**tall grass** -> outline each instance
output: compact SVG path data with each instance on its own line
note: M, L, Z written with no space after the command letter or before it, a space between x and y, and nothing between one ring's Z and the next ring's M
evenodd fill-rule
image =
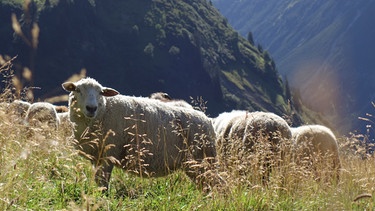
M25 69L21 78L13 75L11 58L0 56L0 72L3 77L3 88L0 94L0 210L375 210L375 196L375 166L374 157L368 153L367 146L361 143L362 136L343 137L339 139L342 168L339 182L328 175L323 161L315 172L295 160L294 153L290 152L291 145L287 140L279 147L283 150L273 155L271 164L267 147L260 145L256 153L246 153L239 145L232 145L227 149L225 162L219 162L218 171L207 171L215 174L224 181L207 192L203 192L184 173L179 171L162 178L148 178L143 168L147 163L143 163L143 156L148 153L146 149L140 148L140 142L150 142L141 134L134 133L134 141L127 147L135 153L129 157L139 173L145 173L141 178L115 168L113 172L108 193L104 195L95 182L95 174L98 169L92 168L91 162L74 147L74 139L68 135L69 125L62 124L58 130L47 127L26 127L17 116L10 113L5 103L17 98L32 100L32 91L23 87L21 81L32 80L31 71ZM15 31L32 49L36 49L39 30L36 24L32 26L31 39L24 34L17 20L13 16L13 26ZM207 110L203 99L192 99L196 107L203 111ZM266 166L270 166L271 170L265 183L264 176L267 171ZM100 163L103 158L99 156L96 161ZM133 128L127 128L136 131L136 123ZM142 120L133 119L135 123ZM321 175L318 180L316 174ZM209 177L213 175L201 175Z
M108 193L104 195L94 180L97 169L92 168L91 163L74 146L74 140L66 131L70 129L68 125L61 125L58 131L47 126L33 127L26 127L20 118L10 112L6 104L15 98L20 97L19 93L28 93L21 90L21 86L16 80L12 80L12 64L10 58L0 57L0 71L3 76L4 87L0 96L0 210L375 210L375 196L375 160L361 140L364 136L343 137L339 139L342 168L339 181L329 175L324 159L316 169L306 168L303 162L296 162L295 152L291 152L291 142L285 141L279 146L282 150L272 155L271 164L267 146L258 145L255 153L247 153L238 145L230 145L225 152L226 158L224 163L222 158L217 170L211 171L224 181L207 192L202 191L184 173L179 171L162 178L149 178L145 173L141 178L115 168L112 176ZM130 157L137 170L144 173L143 166L147 165L142 158L148 153L147 149L140 148L140 142L150 142L141 134L137 134L137 123L132 129L135 140L129 146L136 153ZM267 175L267 182L263 181L267 165L272 169ZM205 108L201 99L197 99L197 104L204 112ZM99 156L98 161L106 158ZM132 119L136 123L142 120Z

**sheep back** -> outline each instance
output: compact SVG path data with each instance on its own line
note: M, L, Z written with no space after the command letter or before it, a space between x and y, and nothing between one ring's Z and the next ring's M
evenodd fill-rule
M313 173L314 179L319 180L323 179L332 182L340 180L341 163L339 155L339 151L337 142L335 136L330 129L324 126L320 125L305 125L295 128L291 128L293 136L295 156L297 164L302 167L307 169Z
M85 127L89 127L87 134L94 132L99 129L104 133L110 130L114 131L115 135L106 137L106 145L111 144L116 145L106 151L106 156L112 156L121 162L120 167L126 169L134 170L136 164L133 159L129 159L136 148L141 148L145 150L147 155L143 158L144 170L153 176L163 176L174 170L181 168L184 162L187 161L190 155L192 159L201 160L205 157L215 157L216 153L214 145L215 134L210 120L201 112L181 107L171 106L162 102L146 98L119 95L106 98L106 106L103 114L99 115L95 122L91 122L84 118L74 120L75 126L83 124ZM87 139L81 139L82 135L82 129L75 132L75 137L79 140L84 152L98 157L98 150L90 146L86 146L83 142ZM93 140L90 137L88 141Z
M341 165L339 154L339 150L335 135L333 133L330 129L324 126L320 125L305 125L295 128L291 129L293 137L294 143L297 147L303 147L302 153L303 153L302 157L307 157L316 156L319 154L322 156L328 156L328 155L332 156L332 167L338 169L342 166Z
M259 165L264 167L265 171L262 175L263 182L267 182L271 169L271 163L280 163L283 157L276 157L277 152L282 152L281 155L285 154L281 145L284 141L288 141L291 137L291 132L287 123L284 119L277 115L269 112L251 112L234 110L232 112L220 114L217 118L214 119L214 127L217 134L217 149L219 156L218 160L225 166L238 165L238 160L241 161L241 165L245 165L251 168L239 168L240 174L242 174L248 171L253 175L252 168L258 168ZM249 161L248 162L249 156L256 157L257 162Z
M31 105L30 103L25 101L19 100L14 100L11 104L10 102L9 109L11 110L18 114L23 118L25 117L27 111Z
M219 115L218 117L214 118L213 119L213 123L214 129L217 135L217 138L227 138L228 134L234 123L235 122L241 117L245 119L247 115L248 111L234 110L230 112L224 112L220 114Z
M231 129L229 133L229 138L240 138L245 145L249 148L256 142L259 136L262 136L268 138L268 142L274 145L278 145L280 141L290 139L292 136L289 126L285 120L279 116L273 113L269 112L252 112L247 114L246 118L237 118Z
M55 128L57 128L60 122L55 109L54 105L51 104L46 102L38 102L31 104L31 105L27 111L26 114L25 120L28 124L32 126L36 126L40 124L41 123L47 123L50 127Z

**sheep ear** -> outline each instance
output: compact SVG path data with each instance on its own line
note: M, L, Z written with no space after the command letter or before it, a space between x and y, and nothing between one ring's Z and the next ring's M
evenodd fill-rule
M76 89L76 87L74 83L72 82L66 82L62 84L63 89L69 92L75 91Z
M163 93L163 97L169 100L173 100L172 99L167 93Z
M102 95L108 97L114 96L119 94L119 92L114 89L110 88L103 88L101 94Z

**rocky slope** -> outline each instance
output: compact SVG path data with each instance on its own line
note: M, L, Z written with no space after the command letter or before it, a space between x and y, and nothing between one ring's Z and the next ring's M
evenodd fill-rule
M34 93L41 99L63 93L60 84L67 78L82 68L87 68L87 75L96 78L104 85L113 87L123 94L148 96L151 92L162 91L167 92L173 97L189 100L189 96L195 98L200 95L207 102L208 113L212 116L224 111L234 109L263 110L270 111L283 115L293 115L295 124L301 123L301 115L294 111L294 104L288 104L285 86L269 53L255 47L235 31L209 1L195 0L131 0L125 1L105 0L66 0L54 1L42 0L33 2L26 13L16 1L8 0L0 3L0 32L5 35L0 38L0 54L17 55L16 75L24 66L33 70L33 85L42 88ZM22 39L14 35L11 24L11 13L15 13L25 33L31 30L33 22L37 23L40 29L37 48L33 49Z

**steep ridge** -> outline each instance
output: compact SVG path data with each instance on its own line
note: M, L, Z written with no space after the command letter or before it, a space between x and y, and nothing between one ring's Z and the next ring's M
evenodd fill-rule
M194 98L201 96L207 103L209 115L213 116L226 110L237 109L260 110L272 111L280 115L288 115L293 116L295 124L301 123L301 117L286 97L286 88L269 53L258 49L232 29L225 19L209 1L193 0L131 0L125 1L105 0L86 0L34 1L29 7L28 13L24 13L17 1L8 0L0 3L0 12L3 21L0 26L0 31L8 36L0 37L0 54L18 55L16 75L20 72L22 67L32 67L34 79L33 85L42 88L34 93L41 99L63 93L59 85L68 77L84 68L88 71L87 75L98 79L103 84L112 86L124 94L147 96L154 91L165 91L174 97L189 100L189 96ZM28 30L33 21L39 24L40 31L38 48L34 52L20 39L13 36L10 17L12 11L16 14L24 30ZM28 21L25 17L30 17Z

